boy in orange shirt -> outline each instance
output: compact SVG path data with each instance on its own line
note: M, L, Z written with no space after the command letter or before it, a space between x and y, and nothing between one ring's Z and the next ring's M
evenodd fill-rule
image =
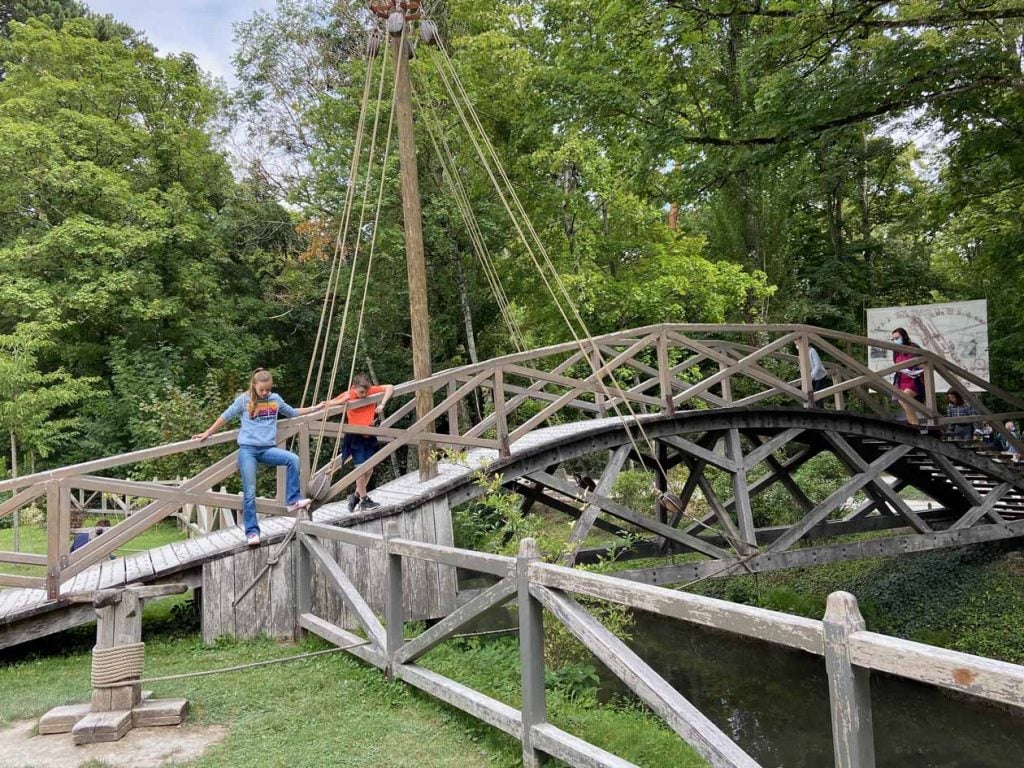
M338 395L329 401L330 406L363 399L383 392L383 397L380 402L347 409L345 413L345 422L355 426L371 426L379 413L383 413L383 409L395 390L392 385L373 385L369 376L364 373L358 373L353 379L352 388ZM342 449L342 463L347 457L352 456L354 465L358 467L368 460L378 449L377 437L370 435L344 433ZM372 468L356 478L356 493L351 495L348 500L349 511L377 509L380 505L369 497L367 489L372 472Z

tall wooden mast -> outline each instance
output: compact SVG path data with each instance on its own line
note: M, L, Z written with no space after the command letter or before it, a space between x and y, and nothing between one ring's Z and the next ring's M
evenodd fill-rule
M403 31L407 24L420 18L418 0L403 2L390 1L385 4L371 5L371 9L376 15L387 19L395 77L395 109L398 131L400 168L408 283L414 379L424 380L430 377L432 370L425 262L411 91L408 65L411 58L411 48ZM425 480L436 475L436 466L432 458L432 444L420 442L418 451L420 479ZM434 406L431 390L419 390L416 395L417 420L423 419ZM424 431L434 431L429 424Z

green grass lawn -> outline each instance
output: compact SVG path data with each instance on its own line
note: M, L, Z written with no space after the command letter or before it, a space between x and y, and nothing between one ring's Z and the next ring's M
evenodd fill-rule
M149 549L186 538L185 532L178 530L176 520L165 520L148 529L117 550L115 554L119 556L127 555L140 550ZM45 554L47 534L45 527L34 525L20 525L20 543L19 552ZM36 566L0 563L0 572L14 575L33 576L45 576L45 567ZM4 527L0 532L0 551L13 551L13 529ZM83 527L91 527L100 519L98 515L86 517ZM112 524L118 521L111 519Z
M183 768L252 768L256 766L318 766L431 768L522 765L518 741L404 684L388 681L379 670L341 652L273 666L146 685L156 697L190 699L189 724L218 724L228 727L228 737L195 762L171 764ZM83 627L18 650L0 653L0 728L16 720L35 719L55 706L88 700L92 629ZM637 764L654 768L698 768L707 765L652 715L632 705L599 705L593 688L567 692L555 686L548 691L550 721ZM211 647L202 646L184 597L149 602L145 608L146 678L214 669L330 648L313 636L297 646L280 645L268 640L249 642L221 641ZM424 665L517 707L519 702L518 644L515 637L456 639L430 652Z

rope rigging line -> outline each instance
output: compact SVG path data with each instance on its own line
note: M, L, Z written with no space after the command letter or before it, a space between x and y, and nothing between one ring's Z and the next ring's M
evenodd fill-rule
M367 46L367 63L356 134L349 174L349 183L337 236L320 319L300 404L304 406L316 400L322 379L326 356L327 343L333 322L341 264L344 259L345 250L356 178L358 174L361 160L367 108L372 79L373 57L369 56L369 40ZM317 368L316 383L311 400L307 401L314 368ZM320 358L319 366L316 365L318 354Z
M464 222L472 245L481 265L487 281L495 297L503 320L518 351L526 351L526 341L511 309L511 303L500 282L500 278L469 200L469 196L455 167L456 163L453 153L444 134L439 125L440 121L434 110L420 99L417 93L413 93L419 112L424 118L423 123L427 129L432 144L443 168L443 177L452 193Z
M636 427L660 473L667 478L667 473L661 465L653 442L639 420L626 393L613 381L612 388L619 398L613 397L600 372L606 365L605 358L592 336L524 208L462 84L443 42L436 45L440 55L430 57L467 132L481 162L501 200L526 250L585 359L589 363L600 391L608 398L611 407L622 424L637 455L642 454L630 426ZM684 515L719 534L739 551L736 541L729 534L699 520L688 513ZM585 344L567 314L558 294L560 294L590 345L593 357L589 355ZM628 423L620 410L618 401L621 401L632 418ZM523 231L525 226L541 258L539 259ZM513 206L522 218L522 226L513 211ZM504 185L504 190L496 177L495 168ZM545 268L553 275L549 282ZM437 65L436 58L440 59L442 65Z
M625 420L599 372L604 366L604 357L591 335L522 205L496 153L443 45L437 45L442 65L435 67L490 179L502 202L526 250L574 339L591 366L602 394L608 397L612 408L625 426ZM651 452L657 461L654 445L638 421L626 394L617 385L613 388L628 410ZM591 341L591 349L599 364L590 357L581 337L559 298L559 293L571 310L586 338ZM626 430L635 449L640 453L631 431ZM544 266L530 244L530 239L541 255ZM495 169L504 184L504 189L496 177ZM515 210L522 218L522 226L513 209L513 202ZM523 225L529 231L530 238L523 232ZM549 281L548 270L553 277ZM557 292L551 283L558 287ZM473 118L471 123L467 114Z
M392 98L381 166L369 251L353 346L347 388L351 389L360 342L376 243L393 133L396 104ZM328 390L333 392L337 376L343 347L358 254L360 239L357 243L356 252L354 256L341 332L338 337ZM358 231L362 232L368 204L372 164L372 158L375 154L378 119L383 96L384 68L382 68L371 148L371 165L366 174ZM335 441L330 461L319 471L328 475L334 472L343 440L340 435ZM320 435L317 444L318 456L329 414L325 408L321 421ZM397 88L398 68L394 71L393 93ZM342 421L349 405L345 403L342 413ZM402 45L405 40L403 29Z

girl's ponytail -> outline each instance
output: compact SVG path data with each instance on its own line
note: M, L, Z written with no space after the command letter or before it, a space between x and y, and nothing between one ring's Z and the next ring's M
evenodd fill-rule
M247 406L248 414L250 419L254 418L256 413L258 396L256 388L259 384L273 383L271 374L263 368L258 368L253 371L250 382L248 393L249 398Z

